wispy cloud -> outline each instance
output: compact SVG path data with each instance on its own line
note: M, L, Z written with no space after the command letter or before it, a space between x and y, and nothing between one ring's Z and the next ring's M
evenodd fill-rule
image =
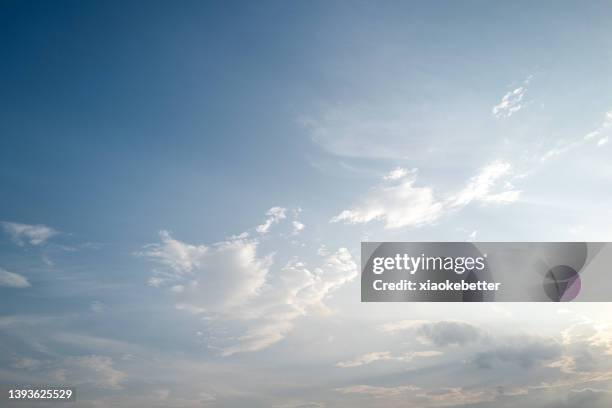
M406 227L416 227L433 223L449 212L462 208L473 202L505 204L517 201L522 192L507 182L502 188L496 189L498 183L504 178L508 178L512 173L512 166L508 162L496 161L482 168L477 175L470 179L465 187L456 194L445 199L436 198L432 187L416 185L416 170L409 171L399 168L394 170L384 177L384 182L369 192L361 199L360 203L344 211L332 218L331 222L345 222L351 224L361 224L373 221L383 221L387 229Z
M555 157L559 156L581 147L590 143L595 143L596 146L601 148L608 144L612 130L612 110L605 113L603 121L592 131L583 136L573 140L558 142L556 146L548 150L541 156L540 160L543 162Z
M4 221L0 223L6 232L16 244L23 246L27 244L32 245L40 245L45 243L50 238L58 234L58 231L50 227L43 225L33 225Z
M415 358L424 358L435 357L443 354L439 351L432 350L428 351L417 351L395 355L388 351L367 353L350 360L338 362L335 366L343 368L352 368L370 364L379 361L394 361L407 362L411 361Z
M508 92L504 95L499 103L492 108L492 114L497 118L509 118L524 107L524 97L527 91L527 87L533 76L529 76L523 83L522 86L516 88Z
M27 278L19 274L7 271L0 267L0 286L6 287L19 288L24 288L32 286L27 279Z

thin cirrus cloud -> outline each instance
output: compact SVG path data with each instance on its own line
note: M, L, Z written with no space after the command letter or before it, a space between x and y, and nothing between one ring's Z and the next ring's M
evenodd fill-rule
M3 221L1 224L4 230L18 246L32 245L35 246L43 244L50 238L58 234L58 231L45 225L33 225L13 222Z
M595 143L596 146L600 148L606 146L609 142L612 131L612 110L605 113L603 121L592 131L581 137L574 140L566 141L560 141L552 148L548 150L541 156L540 161L544 162L550 159L564 154L591 143Z
M390 229L406 227L417 227L433 223L452 211L460 209L473 202L504 204L512 203L519 199L521 191L516 189L509 181L512 175L512 167L510 163L499 161L495 161L481 169L477 175L469 179L465 187L456 194L444 199L440 199L435 196L433 188L425 186L416 186L416 169L409 172L404 169L398 168L383 177L384 182L365 195L361 202L332 218L331 223L344 222L350 224L362 224L374 221L383 221L386 229ZM500 188L498 186L504 179L506 183Z
M31 286L31 285L27 278L19 274L7 271L0 267L0 287L19 288L26 288Z
M330 294L357 276L357 266L347 248L341 248L320 258L313 268L297 258L290 259L284 266L274 267L274 254L260 254L260 238L250 238L247 232L210 245L193 245L174 238L166 231L160 231L161 242L147 245L137 254L162 267L151 277L150 285L168 289L169 295L174 297L176 308L196 315L205 316L213 323L233 322L242 327L242 333L209 346L219 350L222 355L261 350L283 339L293 328L295 320L301 316L316 313L329 313L323 300ZM271 225L283 221L286 208L274 207L267 212Z

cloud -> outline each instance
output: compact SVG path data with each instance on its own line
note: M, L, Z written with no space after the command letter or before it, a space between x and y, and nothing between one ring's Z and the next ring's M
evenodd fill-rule
M412 385L392 386L382 386L360 385L355 385L351 386L339 388L335 390L343 394L361 394L376 398L389 397L393 397L405 394L410 394L416 391L420 390L420 388Z
M444 200L436 198L432 187L422 187L416 186L416 169L411 172L395 170L391 172L392 176L387 175L383 184L376 187L364 196L360 203L332 218L330 222L343 222L351 224L361 224L376 221L383 221L386 229L392 229L406 227L417 227L434 223L444 215L452 211L460 209L473 202L504 204L512 203L519 199L521 192L507 182L502 189L495 189L502 179L511 177L512 167L510 163L499 161L495 161L482 168L477 175L471 178L465 187L456 194Z
M256 228L256 231L261 234L265 234L269 232L270 228L275 224L277 224L282 220L286 218L286 209L281 207L271 207L266 214L267 217L264 223L260 225Z
M607 408L612 406L612 394L610 391L587 388L579 390L573 390L568 394L566 404L562 407L571 408Z
M193 314L207 316L212 325L231 322L234 327L241 327L241 334L230 336L218 336L219 342L208 345L226 355L261 350L283 339L293 329L295 319L311 313L330 313L324 301L334 291L357 276L357 266L348 250L344 247L320 257L314 268L296 258L292 258L282 267L273 269L274 254L259 255L260 238L251 238L245 233L211 245L193 245L176 239L164 230L160 234L161 243L146 245L139 254L160 267L149 281L151 286L167 289L169 294L176 300L176 308ZM285 210L275 206L268 214L268 220L279 220L283 218Z
M36 359L25 357L24 358L20 358L15 361L12 365L13 368L23 370L37 370L41 367L43 366L43 362L40 361Z
M357 367L370 364L379 361L401 361L406 362L411 361L415 358L425 358L438 356L443 353L439 351L418 351L402 354L397 356L388 351L383 352L378 352L366 353L351 360L339 362L335 365L338 367L347 368Z
M381 405L397 407L404 406L442 407L461 406L468 404L478 404L494 400L496 395L489 391L474 390L457 387L445 387L434 389L425 389L421 387L412 385L381 386L365 385L354 385L346 387L337 388L336 391L346 395L354 395L385 400L379 402L377 406Z
M457 321L439 321L435 322L416 320L405 320L401 321L384 324L382 330L389 333L402 332L409 332L417 336L420 341L442 347L453 345L461 346L478 341L485 337L485 333L480 328L469 323Z
M294 402L286 404L276 405L274 405L274 408L325 408L326 406L325 404L317 402L312 402L308 401L310 402Z
M305 226L302 222L296 220L292 222L293 230L292 235L296 235L300 233L300 232L304 230Z
M2 226L5 231L17 245L22 246L27 244L32 245L40 245L45 243L50 238L58 234L59 232L50 227L43 225L31 225L19 223L2 221Z
M529 76L523 83L523 85L506 93L502 98L500 102L492 108L492 114L497 118L508 118L523 108L523 99L527 91L527 86L533 76Z
M523 368L529 368L539 363L556 359L562 355L562 347L558 342L552 339L533 337L525 337L511 339L508 344L498 345L494 349L478 353L471 362L480 368L485 368L489 369L503 365L512 364L517 365Z
M0 287L23 288L30 287L31 285L27 279L27 278L19 274L10 272L0 268Z
M98 355L90 355L88 356L82 356L66 358L61 367L53 372L53 377L60 382L78 385L85 384L91 384L100 388L107 389L122 389L122 383L127 377L125 373L116 369L112 358Z
M367 223L375 220L384 222L387 229L399 228L409 226L419 226L433 223L442 216L444 208L443 204L435 199L433 190L429 187L419 187L415 185L417 178L413 176L408 178L396 178L397 184L386 184L377 187L363 198L359 204L350 209L344 211L332 218L331 222L345 222L351 224Z
M185 303L195 305L209 313L226 313L229 309L239 307L260 290L265 282L269 267L272 262L272 255L258 257L257 252L258 241L239 238L216 243L211 247L189 244L175 239L166 231L160 231L161 243L148 245L140 255L166 268L157 279L149 281L152 286L158 286L165 282L171 282L175 288L177 283L181 283L183 287L182 293Z
M396 180L400 179L404 177L408 174L408 170L403 168L397 167L397 168L391 171L382 178L385 180Z
M448 200L450 207L462 207L469 204L474 201L479 201L487 203L510 203L518 200L521 192L517 190L511 185L506 185L504 191L494 193L492 191L496 184L503 178L512 174L512 167L510 163L501 161L496 161L481 169L479 173L470 179L465 187L459 193Z
M296 259L291 260L281 269L279 274L267 282L266 288L240 311L238 316L248 319L256 319L257 323L254 328L249 329L245 335L239 338L239 344L223 348L222 355L229 355L244 352L261 350L283 339L293 328L295 319L313 313L326 314L330 313L324 301L332 293L345 284L353 280L357 275L357 265L346 248L340 248L336 252L324 257L321 264L314 268L310 268L304 263Z
M603 120L596 129L581 137L575 140L567 141L559 141L556 146L548 150L540 157L540 161L544 162L554 157L559 156L588 144L595 142L596 146L600 148L605 146L609 141L612 130L612 109L611 111L606 112Z

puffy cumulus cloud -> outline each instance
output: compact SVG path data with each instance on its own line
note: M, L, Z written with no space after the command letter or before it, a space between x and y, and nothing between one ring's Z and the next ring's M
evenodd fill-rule
M412 335L417 337L421 342L431 344L441 347L453 345L463 345L479 341L486 336L486 333L478 327L469 323L457 321L438 321L404 320L402 321L387 323L382 326L382 330L389 333L402 332L408 332Z
M256 231L261 234L265 234L269 232L271 228L274 224L278 224L282 220L286 218L286 209L281 207L271 207L266 214L266 219L264 223L256 227Z
M418 351L395 355L388 351L367 353L347 361L337 362L336 367L347 368L358 367L380 361L394 361L407 362L411 361L415 358L424 358L440 356L442 353L439 351L430 350L432 351Z
M330 312L324 301L333 292L357 276L357 266L347 248L341 248L335 252L323 258L318 266L311 268L305 263L295 259L290 261L266 282L266 286L257 297L255 297L236 313L235 317L247 320L255 320L255 326L248 329L245 335L240 337L238 344L222 347L222 355L230 355L242 352L255 351L265 348L283 339L293 328L295 319L310 313L321 313L326 314Z
M396 180L400 179L404 177L408 174L408 170L404 168L398 167L391 171L382 178L385 180Z
M257 293L265 282L268 269L272 262L272 255L260 257L257 254L258 241L240 238L216 243L210 247L202 245L192 245L173 238L167 231L160 231L160 243L147 245L140 254L164 267L150 284L158 286L165 282L172 284L173 291L181 294L183 302L209 313L226 313L230 310L240 306Z
M384 177L385 181L365 195L361 202L353 207L344 211L332 218L331 222L345 222L351 224L360 224L375 221L383 221L387 229L407 227L416 227L434 223L444 215L456 210L460 209L473 202L505 204L517 201L522 193L507 181L512 175L512 167L510 163L499 161L495 161L481 169L478 174L470 179L465 187L456 194L445 199L440 199L435 196L433 188L429 187L416 185L416 169L410 172L403 169L396 169ZM507 180L501 188L495 188L504 180Z
M497 118L509 118L524 107L523 99L527 91L527 86L533 76L529 76L523 83L523 85L506 93L502 98L500 102L492 108L492 114Z
M221 324L227 322L240 327L242 334L222 337L217 343L208 345L225 355L261 350L283 339L293 328L295 319L310 313L330 313L324 301L334 291L357 276L357 266L349 251L344 247L320 257L313 267L293 257L282 267L273 268L273 254L261 255L258 250L260 243L259 238L251 238L245 233L211 245L193 245L174 238L163 230L160 234L161 243L147 245L139 254L160 267L149 281L150 285L166 289L176 301L176 308L193 314L206 316L212 323ZM275 207L268 213L270 221L283 219L286 210Z
M551 367L559 367L564 373L587 378L590 376L596 378L604 378L608 376L612 377L609 373L612 367L612 325L606 322L596 322L584 317L580 317L577 321L561 332L561 343L564 349L564 354L556 361L551 363Z
M27 278L19 274L7 271L0 267L0 287L23 288L30 287L31 285L27 279Z
M303 231L305 227L305 226L302 222L295 220L293 221L292 222L293 230L292 235L297 235Z
M161 243L157 244L152 244L145 246L144 250L138 254L146 256L158 263L168 267L173 273L180 274L191 273L193 269L199 267L200 263L210 249L203 245L192 245L173 239L171 235L168 231L163 230L159 232Z
M4 230L18 246L33 245L35 246L43 244L50 238L58 234L59 232L52 228L44 225L32 225L13 222L2 221L1 224Z

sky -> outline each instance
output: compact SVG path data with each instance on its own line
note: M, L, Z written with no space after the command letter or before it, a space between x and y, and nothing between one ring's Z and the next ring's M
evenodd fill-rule
M360 303L360 241L612 241L612 6L609 2L361 1L258 2L64 1L55 2L4 0L0 4L0 384L64 384L76 386L79 407L245 407L304 408L374 407L475 408L527 406L537 408L600 408L612 405L612 307L607 304L506 304Z

